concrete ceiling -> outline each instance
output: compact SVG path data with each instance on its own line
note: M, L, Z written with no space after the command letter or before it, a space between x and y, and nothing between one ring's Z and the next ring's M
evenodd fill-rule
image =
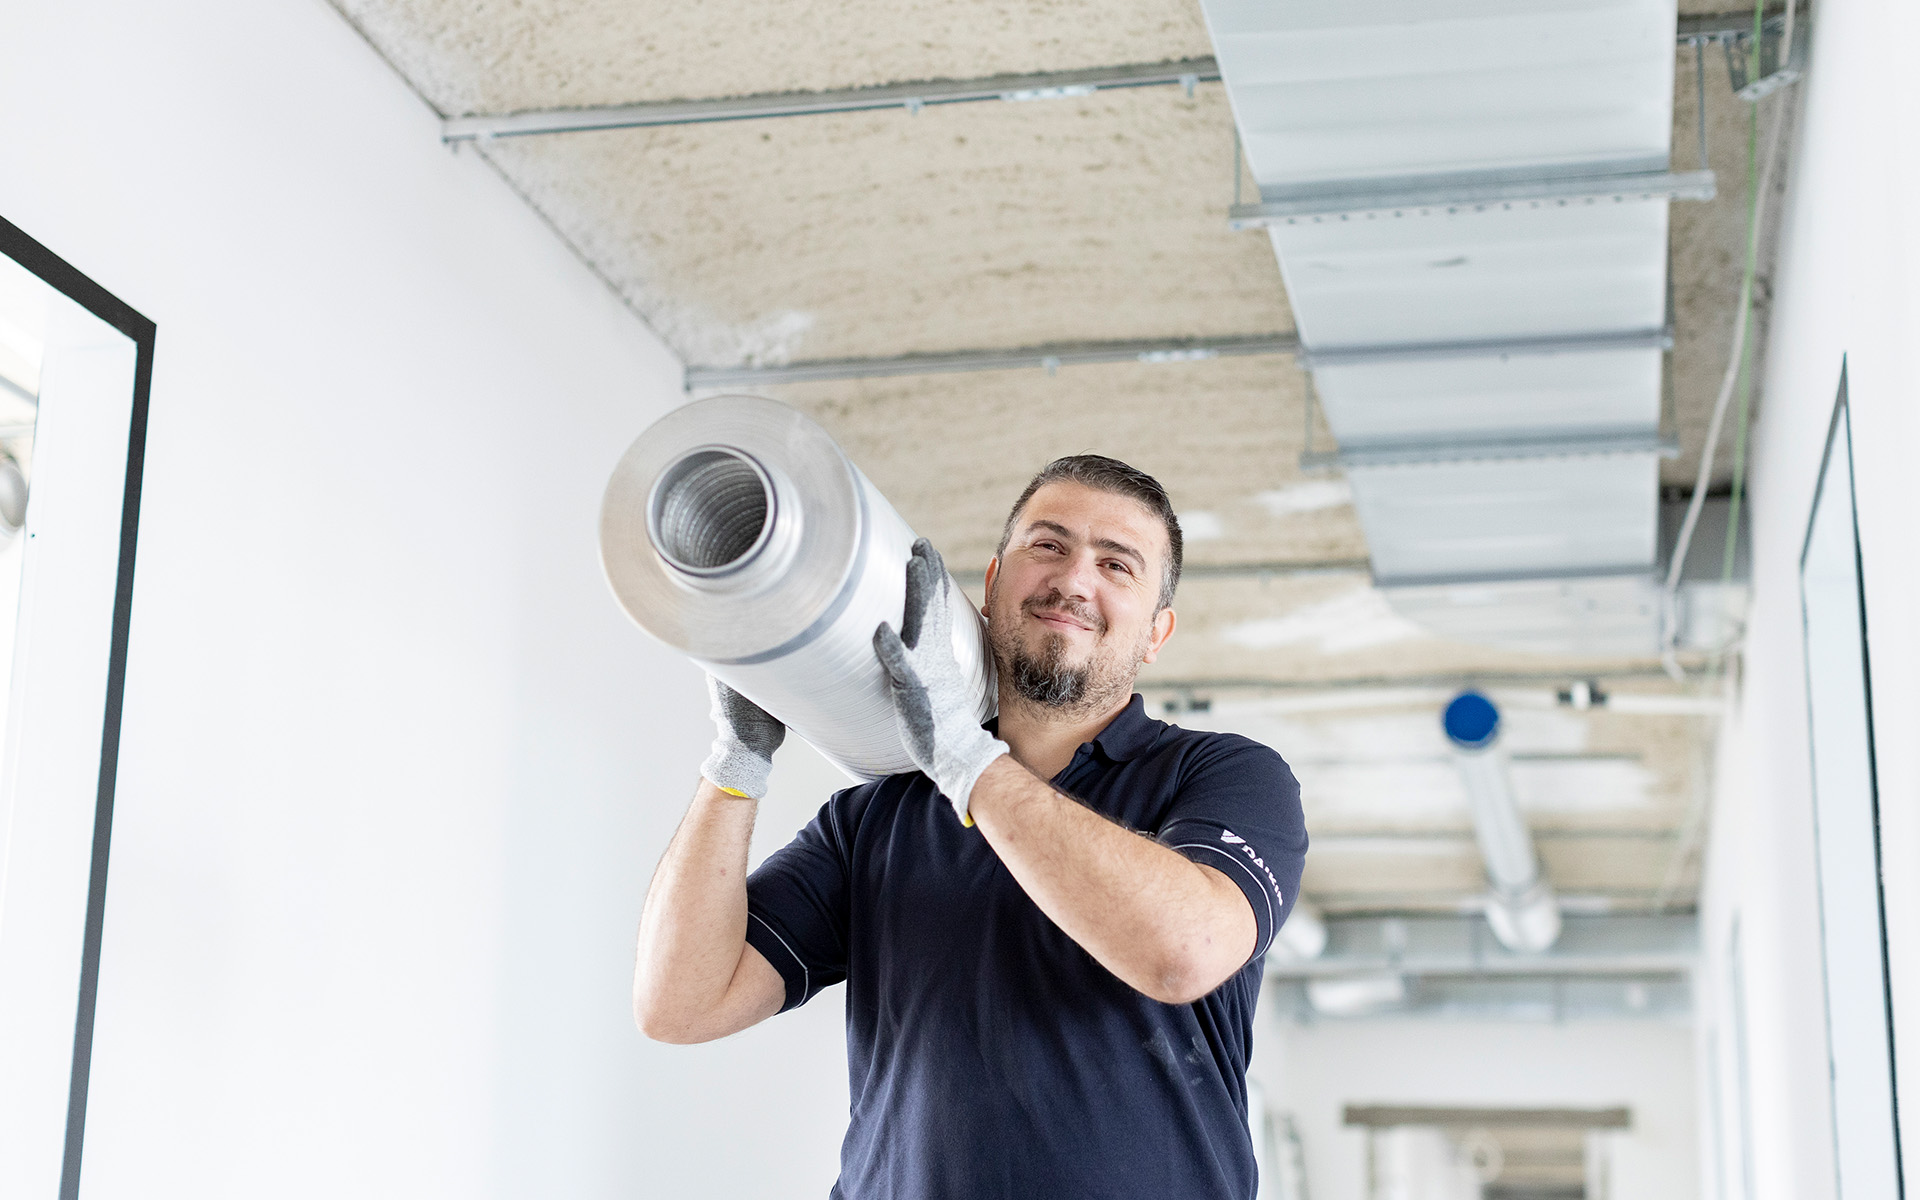
M1293 322L1267 237L1228 231L1236 140L1222 85L1202 82L1024 103L988 103L502 139L473 145L690 365L732 366L1093 341L1286 334ZM1233 680L1220 703L1243 703L1288 749L1374 734L1374 757L1425 759L1397 774L1294 749L1317 835L1308 888L1333 907L1448 907L1482 886L1463 811L1421 810L1418 796L1443 797L1431 707L1271 723L1256 688L1377 679L1613 678L1615 687L1661 690L1647 661L1549 659L1447 642L1395 618L1358 569L1367 548L1339 476L1300 471L1307 412L1302 375L1287 355L1151 365L1138 363L753 387L819 418L910 522L967 572L991 555L1007 503L1044 460L1091 449L1131 461L1163 479L1189 523L1193 565L1295 564L1313 573L1195 572L1180 590L1181 631L1142 686ZM443 117L817 90L1207 57L1213 48L1193 0L812 2L732 0L693 6L586 0L333 0L337 7ZM1561 888L1626 906L1689 902L1695 866L1688 828L1710 722L1559 713L1558 742L1583 762L1515 768L1542 801L1532 809L1549 874ZM1705 98L1716 201L1672 207L1675 344L1668 373L1683 457L1662 467L1666 483L1690 482L1726 357L1744 248L1747 105L1731 95L1720 50L1708 48ZM1674 165L1694 167L1697 113L1692 50L1676 55ZM1619 803L1591 821L1577 798L1610 794ZM1682 14L1720 12L1726 0L1683 0Z
M1189 100L1177 88L1152 88L1025 104L982 104L727 123L501 140L484 151L691 364L724 365L1026 345L1050 341L1268 333L1292 328L1276 265L1263 238L1230 232L1221 215L1231 200L1234 133L1220 84L1205 84Z
M337 7L443 116L859 87L891 82L968 78L1179 59L1213 53L1198 5L1164 0L712 0L697 4L593 0L334 0Z

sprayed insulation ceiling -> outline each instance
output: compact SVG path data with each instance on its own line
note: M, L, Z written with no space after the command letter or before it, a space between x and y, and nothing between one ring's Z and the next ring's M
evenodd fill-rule
M1095 341L1288 334L1294 323L1267 237L1226 227L1235 181L1233 120L1218 82L1016 103L988 103L502 139L472 145L689 365L734 366ZM1279 690L1356 680L1601 678L1607 687L1670 692L1645 661L1555 659L1442 641L1395 615L1368 584L1365 542L1341 478L1298 468L1308 426L1303 376L1289 356L886 378L754 387L820 418L909 520L967 573L990 556L1006 504L1034 467L1055 454L1094 449L1133 461L1166 481L1189 525L1189 561L1200 568L1293 563L1309 572L1196 571L1181 588L1181 633L1142 683L1178 700L1196 680L1264 681ZM824 90L1201 58L1214 51L1194 0L998 3L981 0L729 0L693 6L582 0L333 0L336 6L442 117ZM1354 745L1348 756L1296 749L1319 842L1309 889L1332 907L1450 907L1480 889L1474 849L1433 755L1430 702L1315 717L1274 717L1251 690L1234 719L1305 746ZM1558 713L1523 775L1550 878L1602 907L1688 903L1698 831L1689 827L1709 721ZM1718 48L1709 48L1704 97L1718 199L1671 210L1675 346L1668 360L1670 419L1685 452L1660 470L1669 485L1690 480L1725 359L1743 249L1747 105L1732 96ZM1677 48L1673 165L1696 166L1695 60ZM1720 12L1725 0L1682 0L1681 14Z
M1268 333L1291 328L1277 269L1263 241L1229 231L1221 214L1231 201L1232 125L1219 84L1204 84L1190 100L1176 88L1151 88L1042 102L934 107L915 115L886 111L501 140L485 152L690 363L724 365L1023 345L1059 341Z
M627 0L481 0L336 0L336 5L444 116L666 100L853 88L899 81L955 79L1159 61L1211 54L1210 42L1198 5L1158 0L713 0L698 4L632 3Z

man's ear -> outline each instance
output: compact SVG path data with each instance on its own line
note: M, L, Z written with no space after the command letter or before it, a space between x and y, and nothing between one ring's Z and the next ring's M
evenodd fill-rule
M981 607L982 617L988 617L990 612L994 584L996 579L1000 559L996 556L990 559L985 572L984 595L984 601Z
M1152 622L1152 630L1147 649L1141 661L1143 665L1154 662L1160 649L1173 634L1176 623L1176 616L1172 607L1161 609Z

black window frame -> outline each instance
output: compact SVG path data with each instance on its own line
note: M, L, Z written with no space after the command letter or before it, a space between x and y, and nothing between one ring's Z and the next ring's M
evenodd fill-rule
M128 648L150 392L157 325L12 223L0 216L0 253L134 342L136 354L100 760L94 815L80 980L78 991L59 1200L78 1200L95 1019Z

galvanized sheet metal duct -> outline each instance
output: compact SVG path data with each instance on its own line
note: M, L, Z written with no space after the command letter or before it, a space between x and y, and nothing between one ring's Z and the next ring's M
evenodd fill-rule
M820 426L792 408L754 396L723 396L690 403L671 412L642 433L618 463L604 495L600 527L602 564L620 606L643 628L764 708L856 779L916 770L902 743L871 638L880 621L900 625L904 606L904 570L915 534ZM983 619L949 575L955 652L977 691L981 721L995 710L994 674Z
M1392 602L1443 634L1510 645L1506 623L1486 620L1486 599L1511 597L1527 611L1525 649L1571 652L1652 651L1659 625L1650 582L1655 561L1662 331L1666 321L1669 199L1657 189L1580 195L1566 181L1644 178L1668 171L1675 17L1671 0L1201 0L1262 206L1269 231L1326 418L1339 443L1378 581ZM1536 184L1561 198L1492 200ZM1630 599L1616 596L1620 575L1641 576ZM1597 598L1613 616L1598 626L1588 617Z

